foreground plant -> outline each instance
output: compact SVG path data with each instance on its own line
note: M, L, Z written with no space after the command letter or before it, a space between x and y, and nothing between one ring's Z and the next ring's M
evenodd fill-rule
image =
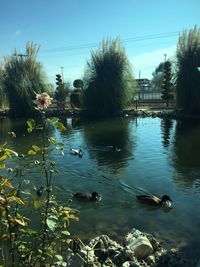
M26 155L19 155L11 149L7 148L7 144L3 144L0 148L0 167L3 173L0 177L0 242L0 265L5 266L41 266L58 262L63 265L67 260L70 240L69 238L70 234L67 229L69 225L70 220L78 221L78 211L67 207L59 206L53 193L52 179L54 174L58 172L55 162L48 159L48 155L55 147L60 149L61 155L64 155L63 144L58 142L54 137L47 138L46 131L49 124L53 124L55 128L61 131L67 130L62 123L56 118L45 118L45 109L50 106L52 100L46 92L41 94L37 94L35 102L37 111L40 112L42 119L40 123L35 122L32 118L26 122L28 126L27 130L30 134L34 131L39 131L41 141L41 145L37 144L33 144ZM30 168L40 168L44 175L45 179L42 187L34 186L34 193L31 194L30 181L24 178ZM15 169L8 169L8 177L5 177L6 161L14 156L18 158L19 164ZM35 216L39 220L39 225L35 227L31 226L31 221L26 214L28 214L27 210L31 213L31 217Z

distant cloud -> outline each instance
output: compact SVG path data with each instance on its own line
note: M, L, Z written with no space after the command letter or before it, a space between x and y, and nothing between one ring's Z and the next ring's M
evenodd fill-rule
M135 78L138 78L139 76L139 71L141 71L141 78L152 78L152 73L159 64L164 61L164 56L166 53L166 58L168 59L172 59L175 55L176 49L176 45L174 45L169 47L168 47L151 51L151 52L142 53L135 56L130 59L131 64L133 64L133 71L134 69Z
M14 34L14 37L17 37L21 35L22 34L21 30L18 29Z

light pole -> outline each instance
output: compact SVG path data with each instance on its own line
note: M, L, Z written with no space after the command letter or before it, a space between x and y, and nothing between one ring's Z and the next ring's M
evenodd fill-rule
M134 97L136 110L137 110L138 101L138 97L136 96Z
M28 55L26 54L14 54L14 56L19 57L20 57L21 62L23 57L28 57Z
M65 68L63 66L59 67L61 68L62 78L64 84L63 70Z

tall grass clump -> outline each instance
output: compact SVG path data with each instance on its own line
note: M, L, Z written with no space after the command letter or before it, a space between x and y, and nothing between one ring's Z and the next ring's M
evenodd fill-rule
M32 43L27 43L26 48L26 55L21 55L15 50L12 56L5 57L4 64L4 70L3 89L8 98L10 110L10 115L13 117L26 117L33 116L35 113L34 105L33 104L32 99L35 98L35 93L37 93L45 91L45 76L43 72L42 67L40 63L36 61L36 56L39 48L36 44Z
M127 57L119 39L118 38L113 40L111 39L106 39L102 41L99 48L96 52L92 52L90 61L87 62L87 66L85 71L84 80L84 98L85 106L90 116L101 117L108 117L113 116L119 114L122 109L126 107L130 102L133 96L135 84L132 72L130 63Z
M190 32L185 31L180 35L177 47L176 55L177 59L176 84L176 94L177 106L187 114L200 114L200 72L198 68L200 65L200 29L195 26L194 28L189 31Z
M8 101L5 93L3 88L3 84L4 72L3 67L4 66L0 65L0 109L4 109L4 108L8 107Z

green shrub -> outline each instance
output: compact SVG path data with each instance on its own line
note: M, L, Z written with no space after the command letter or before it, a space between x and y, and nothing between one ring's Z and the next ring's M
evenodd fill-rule
M200 29L195 26L193 30L192 28L189 32L185 31L180 35L177 47L176 58L177 56L177 62L176 85L176 94L177 106L181 109L186 113L191 114L195 114L200 113L200 72L197 70L200 65Z
M5 58L4 65L4 71L3 88L4 92L7 96L9 102L10 110L10 115L13 117L27 117L35 115L35 111L34 106L32 101L35 97L35 94L41 92L45 91L45 76L40 63L36 61L36 57L38 50L37 45L31 43L27 43L26 48L26 55L21 55L15 50L13 55Z
M135 84L131 69L131 66L128 60L124 50L119 39L107 39L103 40L99 48L96 52L92 52L90 61L87 62L87 66L84 77L84 100L86 108L90 116L103 117L114 116L122 111L122 109L128 105L131 100L133 96Z

